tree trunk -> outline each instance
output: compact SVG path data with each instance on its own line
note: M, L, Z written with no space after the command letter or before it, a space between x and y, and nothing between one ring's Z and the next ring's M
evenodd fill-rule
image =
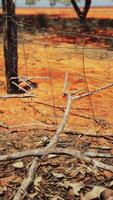
M6 81L7 89L7 93L11 94L18 93L19 93L19 88L15 85L18 85L18 49L17 32L16 16L15 11L15 5L13 1L14 0L2 0L2 4L4 19L4 49L5 67Z
M71 2L75 11L77 15L80 19L85 19L87 15L91 5L91 0L85 0L85 4L82 11L80 9L76 1L77 0L71 0Z

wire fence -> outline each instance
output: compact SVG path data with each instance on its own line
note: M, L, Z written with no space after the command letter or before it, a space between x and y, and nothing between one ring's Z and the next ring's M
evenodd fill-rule
M35 99L21 100L15 101L15 109L10 100L5 101L1 100L1 108L0 106L2 120L5 125L10 121L10 125L15 125L36 124L37 122L49 125L57 124L61 121L66 103L66 99L63 93L65 80L67 73L66 86L66 90L71 92L76 91L80 94L94 90L107 84L113 82L113 69L112 65L113 61L112 43L113 37L111 36L89 34L84 32L80 34L75 31L66 31L39 27L39 29L35 30L32 24L20 22L15 22L19 31L18 33L19 73L19 77L22 81L19 87L23 87L31 85L30 89L37 96ZM79 131L90 131L98 133L98 131L106 130L110 131L113 130L113 122L112 115L113 117L112 96L112 87L102 93L97 94L93 97L89 97L73 103L68 126ZM1 94L5 89L4 83L5 79L5 75L3 67L3 53L0 54L2 62L0 68L0 75L1 77L0 88ZM32 30L32 35L28 30L28 29ZM109 40L110 46L106 44ZM73 38L71 42L69 37ZM89 43L85 42L89 39ZM90 41L94 40L94 43ZM102 47L100 44L102 41ZM6 114L10 112L10 115Z

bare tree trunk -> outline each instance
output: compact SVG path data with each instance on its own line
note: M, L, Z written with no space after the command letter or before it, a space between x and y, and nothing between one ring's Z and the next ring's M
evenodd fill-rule
M77 4L76 0L70 0L77 15L81 20L86 18L87 15L91 5L91 0L85 0L85 4L82 11L80 9L78 5Z
M19 89L16 85L17 85L18 85L18 49L17 32L16 16L15 11L15 5L13 1L14 0L2 0L2 4L4 19L4 49L5 67L6 79L7 89L7 93L11 94L18 93L19 93ZM17 77L16 79L12 79L15 77ZM12 83L17 83L15 84Z

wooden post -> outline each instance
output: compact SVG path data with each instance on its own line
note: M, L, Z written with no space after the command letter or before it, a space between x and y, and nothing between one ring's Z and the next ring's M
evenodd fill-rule
M13 0L2 0L2 4L4 20L4 51L5 67L6 81L7 89L7 93L12 94L20 93L19 92L19 88L17 87L18 83L18 49L17 32L17 25L16 21L15 6L15 2L14 4ZM12 84L15 83L17 84Z

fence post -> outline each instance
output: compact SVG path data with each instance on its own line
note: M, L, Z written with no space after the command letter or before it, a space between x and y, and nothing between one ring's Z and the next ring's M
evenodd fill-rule
M15 85L18 85L18 47L17 28L16 19L15 8L15 4L13 0L2 0L3 17L4 19L4 50L5 68L6 81L7 89L7 93L12 94L20 93L19 92L19 88Z

